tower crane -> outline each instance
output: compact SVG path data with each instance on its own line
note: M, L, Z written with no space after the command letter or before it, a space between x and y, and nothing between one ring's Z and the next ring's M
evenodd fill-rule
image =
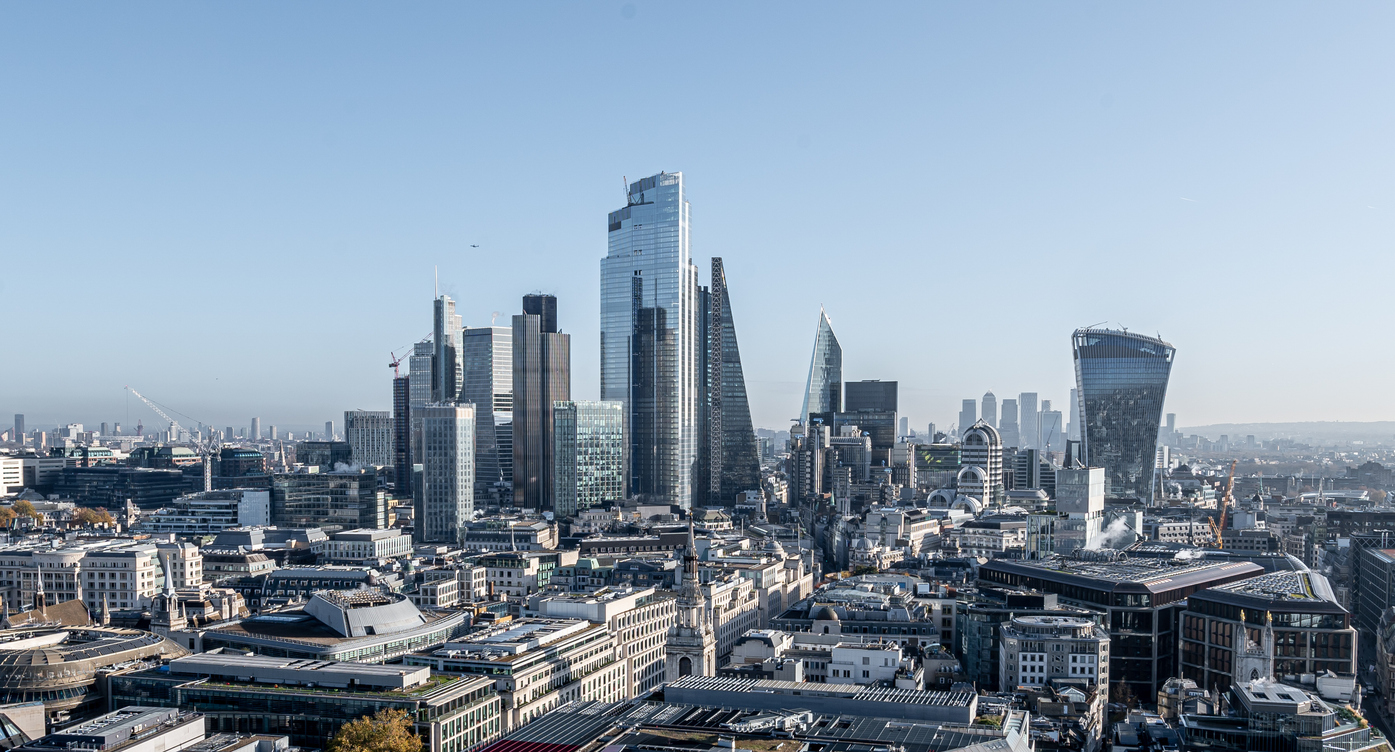
M1235 476L1235 471L1239 460L1233 460L1230 468L1226 491L1220 502L1219 529L1216 529L1216 525L1213 522L1213 530L1215 534L1215 538L1216 548L1223 549L1221 533L1225 528L1228 505L1231 500L1233 491Z
M390 360L389 367L394 368L394 377L400 377L399 368L402 359L395 355L395 350L390 353Z
M167 414L157 405L133 388L128 385L125 388L149 407L161 417L169 423L171 432L177 437L181 428L177 421Z

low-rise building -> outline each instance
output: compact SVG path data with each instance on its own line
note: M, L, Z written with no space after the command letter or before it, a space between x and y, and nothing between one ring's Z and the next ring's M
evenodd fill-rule
M243 655L231 652L188 656L189 660L173 660L162 671L139 667L111 675L111 702L118 708L139 704L182 708L204 714L210 732L246 732L287 735L295 746L325 749L342 724L385 709L406 711L427 752L464 752L494 741L502 732L499 698L490 679L438 676L423 668L363 665Z
M1017 617L1003 627L1000 648L1000 667L999 686L1005 688L1034 685L1044 685L1055 680L1075 680L1083 686L1108 686L1110 642L1109 634L1091 619L1073 617L1029 615Z
M349 530L333 533L325 544L321 557L327 564L364 565L373 564L385 560L409 555L413 548L412 539L397 528L381 529L363 529Z
M506 734L567 703L579 700L618 701L626 699L628 664L620 654L610 628L587 620L526 618L474 633L433 650L414 653L404 657L405 666L427 666L440 673L487 677L491 680L502 701L500 709Z
M535 595L528 599L522 611L524 616L535 616L547 618L582 619L607 626L615 637L619 653L627 663L625 697L634 698L657 688L664 678L665 662L665 637L677 618L672 594L661 593L653 588L611 590L591 595Z
M47 735L24 744L17 748L29 752L65 752L76 749L104 752L175 752L193 748L205 740L205 719L199 713L172 708L130 706Z
M215 534L230 528L242 526L265 526L271 523L270 491L266 489L237 488L224 490L203 491L178 497L167 507L156 510L142 517L132 528L138 532L195 535Z

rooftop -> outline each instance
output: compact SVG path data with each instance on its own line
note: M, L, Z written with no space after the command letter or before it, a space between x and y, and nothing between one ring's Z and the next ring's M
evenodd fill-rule
M1109 561L1089 561L1055 556L1039 561L993 560L983 565L982 570L1010 572L1098 588L1103 584L1140 586L1150 592L1162 592L1190 586L1206 586L1222 578L1244 578L1262 573L1265 569L1251 562L1239 561L1221 563L1185 561L1166 559L1129 558L1120 554L1117 559Z
M1281 571L1266 574L1240 581L1207 589L1197 594L1198 597L1219 600L1241 606L1274 607L1285 604L1302 606L1305 610L1342 611L1326 577L1310 571Z

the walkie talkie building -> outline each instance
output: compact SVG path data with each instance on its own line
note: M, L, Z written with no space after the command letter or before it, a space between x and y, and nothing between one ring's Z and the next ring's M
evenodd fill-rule
M1072 336L1079 408L1084 423L1083 448L1087 465L1105 468L1108 496L1112 498L1135 498L1151 504L1153 495L1157 440L1175 348L1160 339L1125 331L1089 328L1076 330Z

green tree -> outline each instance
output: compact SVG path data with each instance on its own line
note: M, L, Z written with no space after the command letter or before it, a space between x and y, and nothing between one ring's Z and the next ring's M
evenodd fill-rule
M73 521L79 525L90 526L101 524L109 525L114 524L114 519L106 509L101 507L96 508L78 507L73 514Z
M412 720L404 710L388 709L344 724L330 741L326 752L421 752L423 745L421 738L414 733Z
M20 500L13 505L12 510L16 516L28 517L38 524L42 524L43 520L43 515L36 510L31 502L27 500Z

